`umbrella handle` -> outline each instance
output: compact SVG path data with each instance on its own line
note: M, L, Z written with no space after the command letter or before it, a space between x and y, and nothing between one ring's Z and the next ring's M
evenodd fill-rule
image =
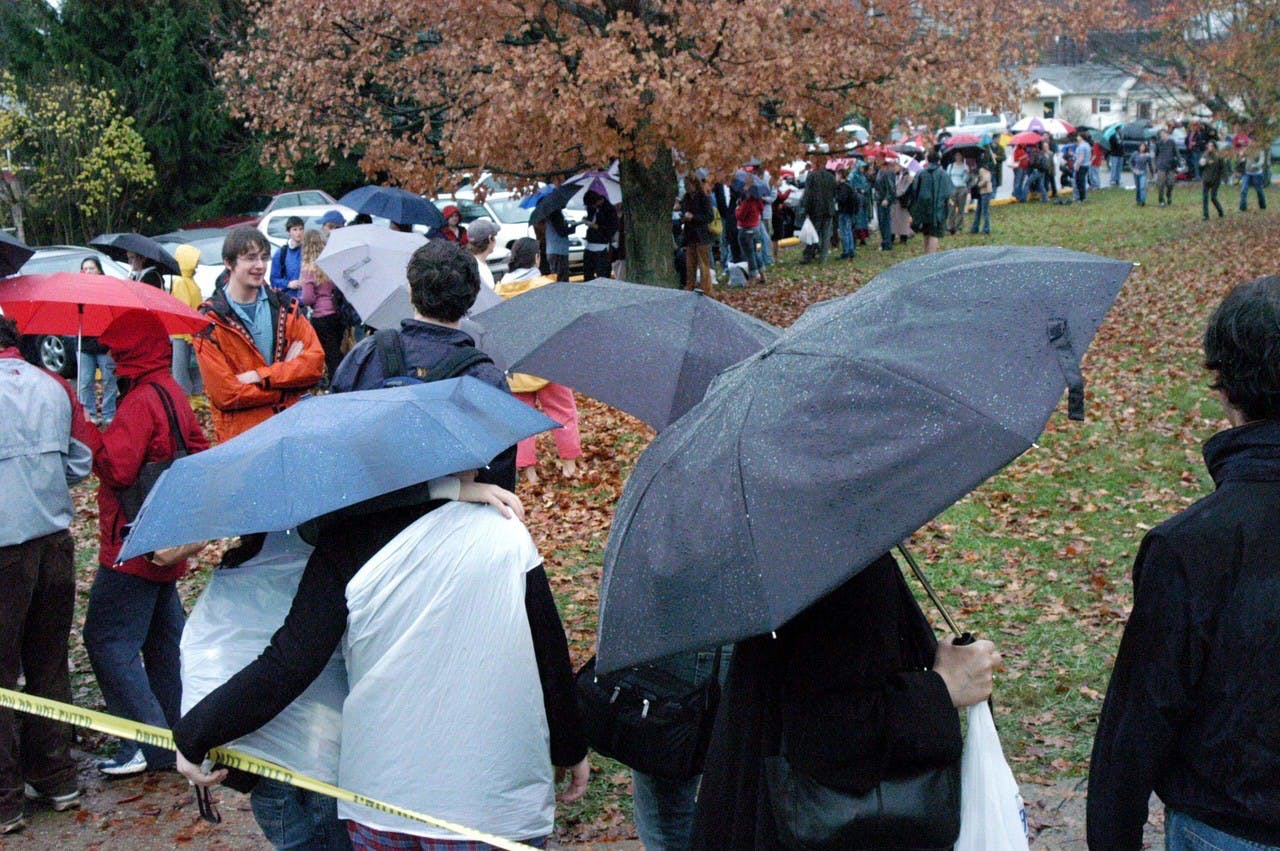
M897 549L905 559L928 596L937 608L950 628L958 636L952 643L958 645L971 644L975 640L969 632L962 632L948 610L943 603L910 552L906 550L905 544L898 544Z

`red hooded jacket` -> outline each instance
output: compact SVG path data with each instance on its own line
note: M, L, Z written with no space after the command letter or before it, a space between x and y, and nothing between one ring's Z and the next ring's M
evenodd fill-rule
M144 463L170 459L177 449L169 425L168 414L157 390L168 391L188 453L206 449L210 446L188 402L186 393L171 377L171 349L167 331L152 314L132 310L116 319L98 339L109 350L116 364L116 375L131 380L131 389L118 406L117 415L105 430L92 428L87 442L94 454L93 470L100 480L98 495L100 537L98 562L100 569L114 569L155 582L175 581L187 571L186 561L163 568L140 556L119 565L114 564L123 542L125 521L117 494L135 482Z

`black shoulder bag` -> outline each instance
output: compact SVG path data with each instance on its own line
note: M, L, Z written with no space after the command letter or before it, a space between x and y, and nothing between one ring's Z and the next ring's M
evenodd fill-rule
M190 454L177 419L176 410L168 392L157 384L152 383L166 411L171 437L176 450L168 460L148 462L143 464L135 481L132 485L117 492L118 503L127 523L132 523L140 510L145 499L160 477L176 460Z
M711 674L701 683L694 683L653 665L635 666L597 677L594 657L576 674L576 687L586 736L593 749L637 771L670 781L684 781L701 774L720 697L719 675L722 650L717 649Z
M876 786L859 795L829 788L794 768L787 758L785 738L779 755L763 759L763 775L779 839L788 849L811 849L837 851L881 848L950 849L960 834L960 764L906 771L885 777ZM900 546L900 551L949 625L959 634L957 626L910 554ZM965 632L954 643L971 644L974 638Z

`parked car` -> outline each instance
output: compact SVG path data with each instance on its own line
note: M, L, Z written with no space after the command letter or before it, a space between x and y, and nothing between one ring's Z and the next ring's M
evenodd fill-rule
M207 229L179 230L152 237L172 253L177 246L187 244L194 246L200 254L194 277L203 298L208 298L213 294L217 280L225 268L222 256L222 247L227 231L223 228L205 228Z
M302 218L307 229L322 229L318 219L331 210L339 211L348 222L357 214L349 207L332 203L321 205L313 205L279 208L265 213L258 222L256 226L266 237L273 247L280 247L288 242L287 220L294 215ZM389 220L374 216L374 224L389 225Z
M286 190L255 196L248 211L183 224L181 230L193 230L217 228L228 228L243 224L257 225L262 216L270 212L286 208L332 204L336 204L336 199L323 190L313 189Z
M504 255L499 262L499 252L508 253L512 244L519 238L534 237L534 230L528 222L533 209L520 206L522 198L508 192L490 193L484 197L483 203L477 203L469 192L461 191L453 195L438 195L433 202L441 209L450 205L458 206L464 225L484 217L497 223L500 229L497 238L497 250L489 259L489 264L496 274L506 271L506 259ZM585 244L585 228L576 227L569 237L570 249L569 257L571 271L580 271ZM565 219L572 225L579 224L585 220L586 214L585 208L579 205L572 205L564 210Z
M1004 114L986 113L967 114L960 124L945 127L939 134L939 138L944 138L951 135L970 134L980 138L984 134L995 136L1009 131L1009 123Z
M97 249L77 246L61 245L37 248L34 255L20 268L18 275L45 274L59 272L78 272L85 257L95 257L101 265L105 274L119 278L129 278L129 270ZM20 351L27 360L44 368L69 378L76 374L76 336L40 335L26 335L20 339Z

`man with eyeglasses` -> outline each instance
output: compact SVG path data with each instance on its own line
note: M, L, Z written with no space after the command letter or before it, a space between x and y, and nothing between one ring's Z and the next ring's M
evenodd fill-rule
M266 282L267 268L271 261L270 247L265 237L253 226L233 228L224 241L223 254L228 280L199 309L213 323L193 340L219 443L227 440L291 406L318 383L324 373L324 352L315 332L296 301L281 298Z

